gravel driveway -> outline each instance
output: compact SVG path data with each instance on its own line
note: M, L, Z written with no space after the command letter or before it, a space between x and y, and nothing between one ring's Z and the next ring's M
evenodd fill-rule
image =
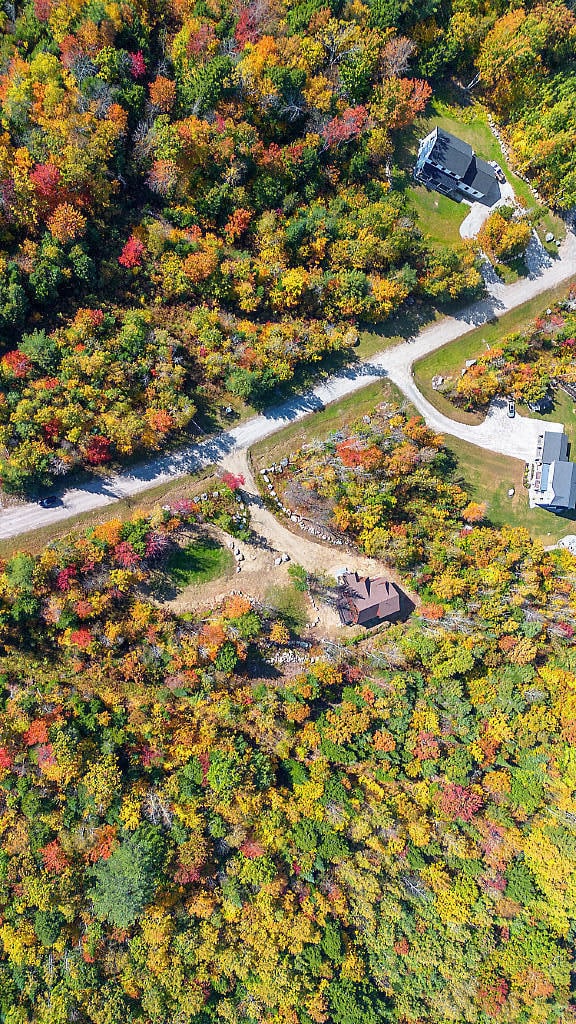
M287 401L229 431L183 448L179 452L156 457L139 466L62 492L62 505L52 509L43 509L33 502L0 511L0 538L7 538L55 523L74 515L104 507L123 497L135 496L150 488L195 471L208 464L219 464L235 449L246 449L290 423L299 420L330 402L344 397L379 379L388 377L399 387L434 429L496 452L526 461L532 454L537 434L541 428L538 421L517 416L511 420L506 417L504 408L496 404L482 424L477 426L458 423L442 415L421 395L413 380L412 365L416 360L492 319L497 317L576 275L576 236L569 231L556 261L535 278L523 279L511 285L494 282L488 285L490 293L487 297L422 331L417 337L350 367L317 388ZM560 425L546 424L547 429L558 429Z

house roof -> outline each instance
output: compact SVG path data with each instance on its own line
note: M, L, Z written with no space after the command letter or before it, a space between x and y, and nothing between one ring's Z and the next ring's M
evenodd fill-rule
M568 440L564 431L545 431L539 444L534 467L534 474L530 489L530 499L531 507L540 506L551 508L576 508L576 464L568 460Z
M436 131L436 141L427 159L436 161L460 176L464 176L474 156L473 151L470 145L438 127Z
M576 504L576 464L566 461L559 461L552 464L549 485L553 494L553 503L561 507L568 508L574 508Z
M558 460L566 459L567 453L567 437L562 431L545 431L543 437L543 444L541 458L542 464L548 464Z
M438 190L450 194L459 201L461 195L458 191L458 182L453 178L436 168L427 165L425 171L424 178L426 182Z
M494 203L500 196L500 190L498 180L496 176L495 170L489 163L474 155L463 178L463 183L480 192L488 199L493 198Z
M476 190L492 203L496 202L500 196L499 184L495 169L492 165L475 155L471 146L467 143L441 128L437 127L435 131L435 142L426 160L441 164L450 171L459 176L463 183Z
M365 624L376 619L388 618L400 612L400 595L396 585L383 576L373 578L361 577L355 572L343 576L343 592L341 604L341 618L348 624L352 623Z

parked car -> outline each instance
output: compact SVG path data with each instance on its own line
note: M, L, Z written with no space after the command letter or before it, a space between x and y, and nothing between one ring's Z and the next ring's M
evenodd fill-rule
M56 495L52 494L44 497L39 500L40 507L48 509L56 507L61 504L61 499Z
M507 414L509 418L514 418L516 410L515 407L515 400L508 400L507 409Z
M490 163L494 170L497 178L499 182L503 183L507 182L503 171L499 164L495 161L491 161Z

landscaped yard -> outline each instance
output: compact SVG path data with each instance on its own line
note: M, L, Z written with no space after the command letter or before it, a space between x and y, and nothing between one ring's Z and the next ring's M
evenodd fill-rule
M515 331L520 331L524 328L545 309L559 299L565 296L568 290L568 285L564 284L539 295L528 302L504 315L499 320L484 325L434 351L414 364L414 379L422 394L441 412L460 422L477 423L483 418L477 414L469 414L459 409L446 398L432 388L432 378L437 375L456 378L467 360L475 358L488 346L497 345L503 337ZM560 419L557 413L548 418L553 419Z
M460 249L463 245L463 240L460 235L460 225L469 212L470 208L465 202L459 203L437 192L429 190L423 185L414 184L409 187L408 192L411 204L417 216L422 231L437 245L442 245L452 249Z
M554 407L551 412L545 414L533 413L524 406L518 406L519 410L522 414L532 418L538 418L546 421L559 422L563 424L567 435L572 446L571 453L572 460L576 462L576 402L565 392L559 388L555 390L554 401Z
M473 500L487 503L489 519L497 526L511 525L526 527L534 537L546 544L552 544L568 533L576 530L576 523L540 509L529 509L528 493L523 484L524 464L518 460L492 453L446 434L445 444L457 461L456 479L469 490ZM293 424L252 448L250 454L256 469L272 464L315 438L323 439L333 431L346 428L360 417L369 414L388 397L394 400L402 400L400 393L388 383L376 383L371 385L297 424ZM545 419L567 421L570 399L562 392L562 408ZM569 434L576 445L576 415L573 415ZM453 416L454 407L444 399L449 414ZM508 497L509 488L514 488L514 497ZM433 392L435 398L441 397Z
M498 526L526 527L533 537L546 545L553 544L567 534L576 532L576 518L560 517L541 509L529 509L528 492L523 484L524 466L520 461L490 452L447 435L445 439L446 446L458 461L457 481L469 490L473 500L486 503L490 521ZM513 487L515 492L513 497L508 497L508 491Z
M203 536L192 541L185 547L179 548L172 553L166 564L166 571L173 583L180 589L193 585L200 585L211 581L221 576L233 566L233 554L211 537Z
M463 106L464 93L448 91L444 97L436 96L430 101L425 115L417 119L412 127L405 132L397 155L402 166L411 173L416 157L419 140L425 137L434 127L439 126L471 145L477 155L488 161L494 160L499 163L519 200L528 208L538 212L536 228L543 243L547 232L552 232L556 238L564 238L565 228L563 222L546 208L539 206L528 185L512 171L498 141L490 129L485 111L480 104L473 102ZM407 194L419 220L422 231L437 243L443 243L450 247L461 244L458 227L470 208L465 203L459 204L442 196L429 193L424 187L411 184L407 189ZM546 247L552 255L556 252L556 246L552 243Z

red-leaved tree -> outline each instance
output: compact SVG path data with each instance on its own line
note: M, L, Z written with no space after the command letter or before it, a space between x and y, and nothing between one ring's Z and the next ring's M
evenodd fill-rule
M90 465L99 465L107 463L110 459L110 440L102 435L94 435L87 443L84 452L86 460Z
M145 247L141 240L132 234L125 244L119 257L118 262L127 269L137 268L141 265L143 256L145 251Z

